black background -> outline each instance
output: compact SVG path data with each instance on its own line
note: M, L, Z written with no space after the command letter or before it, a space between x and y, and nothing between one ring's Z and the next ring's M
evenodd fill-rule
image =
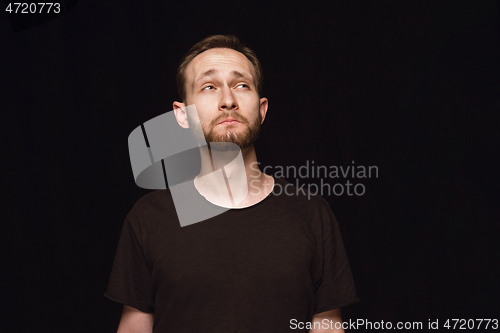
M378 165L379 177L355 181L367 186L364 196L325 196L338 218L361 302L343 309L344 320L422 321L426 328L428 320L499 318L499 210L498 180L500 139L498 133L500 102L500 4L496 1L354 1L326 4L310 1L281 3L193 1L81 1L65 14L49 22L14 33L5 12L0 15L1 95L2 237L2 326L16 332L116 332L122 306L103 297L124 218L135 202L148 191L135 186L126 143L129 133L147 120L171 110L176 97L174 76L179 60L192 44L211 34L234 33L255 50L264 67L264 96L269 97L269 111L256 147L261 166L302 166L308 160L324 166Z

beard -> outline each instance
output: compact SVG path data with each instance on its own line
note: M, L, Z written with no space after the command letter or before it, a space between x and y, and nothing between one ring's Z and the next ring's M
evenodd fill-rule
M231 113L224 113L210 122L210 124L201 126L206 141L209 145L210 149L217 150L234 150L230 148L235 146L224 144L225 143L229 143L236 144L242 150L249 147L255 143L259 136L262 119L260 112L257 118L252 122L248 121L248 119L232 111ZM235 128L237 125L231 125L225 126L224 133L216 133L217 124L228 117L234 118L242 124L246 125L246 129L242 131Z

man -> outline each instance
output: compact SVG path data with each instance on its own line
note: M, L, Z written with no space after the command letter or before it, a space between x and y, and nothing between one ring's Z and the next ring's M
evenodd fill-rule
M232 332L343 332L340 308L358 301L337 222L327 202L319 196L309 197L297 191L295 195L274 194L273 189L290 185L282 179L276 179L259 171L254 145L268 109L268 99L261 98L262 72L260 64L252 50L242 45L236 37L219 35L206 38L191 48L179 66L177 80L181 102L172 103L180 127L192 129L200 128L208 144L200 145L201 171L193 180L193 193L204 198L207 205L229 208L226 212L195 224L180 227L170 190L153 191L139 200L126 218L111 275L106 297L124 304L123 314L118 329L118 333L137 332ZM214 181L214 155L222 156L230 150L224 143L235 143L241 150L244 166L225 165L223 169L225 184ZM188 105L195 105L197 112L190 114Z

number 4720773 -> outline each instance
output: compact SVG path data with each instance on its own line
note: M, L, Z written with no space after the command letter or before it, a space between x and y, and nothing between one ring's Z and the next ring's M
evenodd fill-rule
M50 13L60 13L61 9L61 3L13 3L9 2L5 10L11 14L14 13L26 14L45 13L49 14Z
M443 326L448 329L478 329L482 328L487 329L489 327L493 329L498 329L499 325L498 324L498 319L467 319L469 320L463 319L448 319Z

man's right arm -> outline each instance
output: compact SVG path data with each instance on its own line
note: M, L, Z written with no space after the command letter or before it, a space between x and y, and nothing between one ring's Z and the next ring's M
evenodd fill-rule
M154 313L146 313L130 306L124 305L122 314L120 322L118 328L117 333L153 333Z

